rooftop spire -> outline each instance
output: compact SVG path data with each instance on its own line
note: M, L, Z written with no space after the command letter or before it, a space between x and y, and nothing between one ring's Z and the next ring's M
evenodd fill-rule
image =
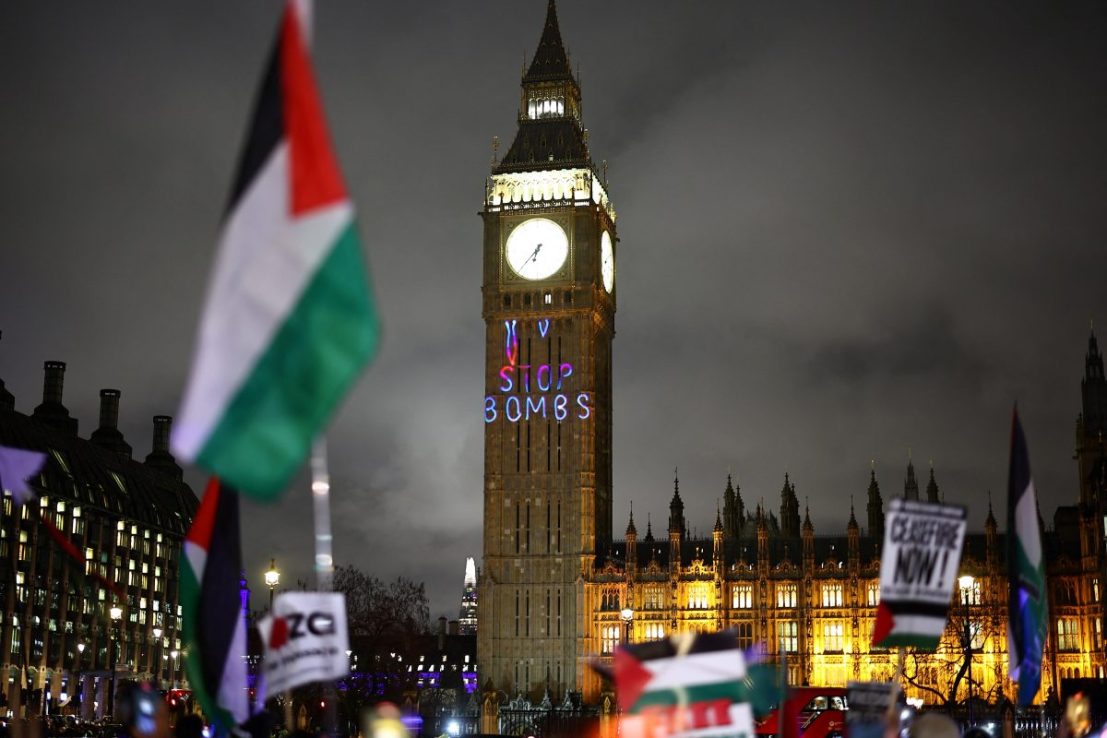
M633 503L631 500L630 505L629 523L626 530L626 534L628 537L632 535L637 536L637 531L634 523L633 512Z
M647 532L644 540L647 542L653 542L654 538L652 532L652 523L650 513L647 513Z
M567 53L562 40L559 27L555 0L549 0L542 35L529 68L523 78L523 83L564 80L572 80L573 76Z
M909 457L907 468L907 476L905 481L904 494L904 498L908 500L919 500L919 490L914 468L910 455L910 448L908 453Z
M1097 341L1093 326L1089 334L1088 347L1086 355L1086 367L1085 380L1100 380L1104 379L1104 368L1103 359L1098 347Z
M933 463L931 462L929 475L929 479L926 490L928 502L936 503L940 502L938 485L936 483L934 474Z

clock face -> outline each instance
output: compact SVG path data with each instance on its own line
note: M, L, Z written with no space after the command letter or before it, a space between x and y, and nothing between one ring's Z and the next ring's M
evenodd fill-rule
M604 231L601 238L601 251L600 255L601 265L601 272L604 288L609 294L613 288L615 269L615 265L612 241L608 232Z
M525 279L536 280L547 278L557 272L566 261L569 249L568 240L564 230L557 223L545 218L534 218L525 221L516 227L508 237L505 250L508 263L516 274Z

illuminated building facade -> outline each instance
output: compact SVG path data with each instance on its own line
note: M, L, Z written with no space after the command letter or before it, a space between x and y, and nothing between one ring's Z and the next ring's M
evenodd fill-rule
M654 538L651 524L639 539L632 513L624 541L616 542L585 584L585 606L592 615L586 649L608 655L622 639L649 640L681 632L734 628L746 648L762 643L770 659L786 656L790 683L843 687L848 680L890 680L895 672L897 653L870 646L879 592L880 547L883 535L883 499L874 472L870 472L866 498L866 528L861 528L851 507L845 535L817 535L807 513L801 524L795 484L785 475L778 516L760 507L747 515L739 488L728 479L721 509L710 538L690 539L678 484L674 484L667 538ZM1107 459L1103 439L1107 417L1107 390L1102 359L1094 334L1089 339L1076 438L1080 493L1077 505L1058 507L1044 541L1049 589L1050 627L1039 701L1060 693L1061 679L1105 677L1102 586L1105 573ZM907 696L933 703L969 698L970 685L966 676L951 688L966 657L965 641L971 642L972 697L992 703L1015 696L1007 677L1007 581L1004 541L990 504L983 533L968 533L947 628L936 654L908 654L905 666ZM938 502L941 498L932 468L923 494L911 462L907 464L904 497Z
M80 714L89 717L106 714L111 677L150 679L165 687L181 686L184 681L178 584L178 567L182 540L198 503L168 449L170 417L154 417L153 449L143 462L133 459L132 450L117 427L120 392L102 389L99 426L88 439L78 438L78 422L61 403L65 363L46 362L43 400L29 416L16 411L14 399L0 381L0 445L38 450L47 453L46 467L30 482L39 499L19 507L5 490L0 515L0 664L7 709L18 715L23 712ZM43 523L45 517L79 550L83 563L64 553ZM99 574L125 597L118 599L94 575Z
M494 162L487 185L483 214L483 316L486 324L484 524L483 563L478 585L479 604L478 655L481 677L502 689L529 692L579 690L591 652L586 591L581 577L590 576L596 557L610 547L612 526L611 357L615 308L615 212L589 151L587 133L582 124L581 92L561 40L556 9L551 0L537 51L522 78L517 135L503 158Z

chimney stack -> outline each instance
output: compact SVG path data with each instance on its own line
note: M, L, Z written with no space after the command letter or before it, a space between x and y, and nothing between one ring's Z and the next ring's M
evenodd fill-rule
M132 456L132 448L125 440L118 428L119 405L121 393L118 389L100 389L100 425L91 435L90 440L95 444L118 455L125 460L130 460Z
M44 364L44 377L43 404L53 404L62 405L63 397L64 376L66 368L65 362L57 361L46 361Z
M0 377L0 411L6 410L9 411L14 411L14 397L11 392L6 389L3 379ZM0 337L2 337L2 331L0 331Z
M116 389L100 389L100 418L99 425L100 429L117 429L118 425L119 403L121 395L120 391Z
M62 403L63 397L64 374L66 367L65 362L57 361L45 361L44 366L44 386L42 403L33 411L33 417L46 424L73 435L77 435L78 427L78 422L75 418L71 418L68 411Z
M172 423L172 417L164 415L153 416L153 429L152 450L145 460L147 466L160 472L166 474L179 481L183 480L183 473L181 467L177 465L169 447L169 442Z

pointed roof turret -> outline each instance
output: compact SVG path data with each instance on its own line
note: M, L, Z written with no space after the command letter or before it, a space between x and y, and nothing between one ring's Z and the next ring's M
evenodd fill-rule
M851 494L850 499L850 516L847 527L850 532L856 532L859 530L859 526L855 516L853 496Z
M543 82L565 80L574 80L567 53L564 47L559 27L555 0L548 0L547 12L542 34L537 48L530 65L523 79L523 83Z
M537 49L521 81L523 92L520 103L518 132L502 161L494 162L493 174L513 172L574 168L594 169L582 123L581 90L572 72L559 29L556 5L550 0L542 33Z
M629 520L626 532L626 536L628 537L637 535L637 531L634 523L633 512L633 504L631 501L630 506Z
M919 500L919 489L915 474L914 467L909 455L907 470L907 476L905 480L904 493L904 498L908 500Z
M929 475L929 479L926 490L928 502L936 503L940 502L939 495L939 490L935 480L933 464L931 463Z
M809 505L805 500L805 514L803 524L803 533L813 533L814 530L812 521L811 520L809 512Z
M715 524L714 529L714 533L722 533L724 529L723 527L721 511L717 502L717 511Z
M989 489L988 494L988 515L985 522L986 531L995 531L998 526L996 518L994 516L992 503L991 493Z
M1090 380L1098 379L1100 380L1104 379L1104 368L1103 359L1098 347L1097 341L1093 325L1089 335L1088 348L1086 355L1086 366L1085 379Z
M873 460L870 473L870 482L867 492L867 513L868 535L878 539L883 539L883 526L884 522L883 503L878 483L875 477L875 462Z
M674 486L674 493L670 505L669 533L683 533L684 529L684 506L679 491L679 477L675 469Z
M654 537L652 533L652 524L649 512L648 514L647 521L647 531L644 540L646 542L654 542Z

